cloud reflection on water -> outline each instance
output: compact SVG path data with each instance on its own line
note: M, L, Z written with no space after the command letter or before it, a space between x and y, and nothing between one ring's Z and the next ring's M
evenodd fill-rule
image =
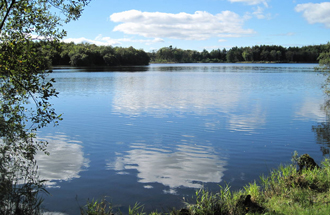
M235 114L237 115L232 114L229 120L229 129L231 130L238 131L242 131L249 132L249 134L253 134L255 129L262 128L266 123L266 113L262 108L260 105L255 105L250 111L248 114Z
M163 74L165 75L145 76L138 76L126 78L118 78L115 83L116 87L116 93L114 97L113 104L114 112L117 112L130 115L138 115L144 112L147 112L152 115L172 113L176 111L180 111L184 112L188 110L196 112L200 114L204 113L208 114L210 110L207 109L221 104L222 111L228 111L240 101L240 96L239 91L235 88L240 85L237 83L230 83L227 81L234 82L236 81L234 80L226 78L220 83L211 76L208 76L195 74L193 76L169 75ZM225 92L231 89L231 93Z
M244 89L252 85L249 81L239 76L234 77L222 74L221 78L212 74L205 75L202 73L196 73L192 75L173 74L169 75L165 73L156 75L121 77L116 79L115 86L116 90L114 96L112 110L114 114L124 114L128 116L137 116L145 114L159 118L167 117L169 115L173 115L177 117L185 117L185 114L189 113L200 116L206 116L223 114L228 119L226 127L235 131L242 131L251 132L265 125L266 119L266 112L262 108L260 102L253 102L249 101L249 90ZM210 121L205 122L205 128L209 130L214 130L219 129L220 122ZM244 109L248 112L241 113L241 104L246 103L250 105Z
M322 105L324 102L323 98L317 98L310 96L306 96L303 103L302 104L296 112L295 115L296 118L304 120L311 120L324 121L326 117L326 115L323 109L322 110Z
M56 187L57 181L67 181L71 180L75 178L80 178L79 173L89 166L89 159L84 158L84 154L82 150L81 142L79 141L70 140L69 137L63 134L58 134L54 136L47 136L39 139L44 141L48 141L47 151L51 154L48 156L42 152L38 152L36 156L37 163L39 170L40 178L48 181L46 185L50 187Z
M107 164L108 169L116 170L118 174L129 174L129 170L138 170L137 177L139 178L138 182L146 184L144 188L152 188L151 183L160 183L170 188L170 190L165 192L175 193L175 188L181 187L200 188L204 182L205 183L210 182L219 183L224 174L226 162L224 159L220 160L219 156L214 153L214 149L210 146L191 144L183 142L171 149L163 148L159 148L143 143L134 143L130 145L132 149L123 154L118 152L115 162Z

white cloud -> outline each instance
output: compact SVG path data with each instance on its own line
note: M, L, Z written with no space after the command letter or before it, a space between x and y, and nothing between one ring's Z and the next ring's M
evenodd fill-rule
M295 11L298 12L303 12L303 17L311 24L320 23L324 24L327 28L330 28L330 15L329 17L330 11L330 2L324 2L322 3L313 3L299 4L295 7Z
M118 40L112 39L109 37L99 38L99 36L94 39L88 39L83 37L79 38L69 38L62 40L67 43L72 42L77 43L75 44L84 43L89 43L99 45L118 45L121 43Z
M243 29L243 26L245 19L233 12L229 11L224 11L218 14L214 15L204 11L197 11L193 14L184 13L184 12L176 14L156 12L143 12L135 10L121 12L112 14L109 18L114 22L121 22L114 29L114 31L119 31L128 34L138 35L151 38L167 38L189 40L204 40L212 37L216 37L220 34L233 35L245 35L254 33L253 29Z
M297 34L294 32L287 32L289 33L275 34L271 36L293 36Z
M241 35L235 34L219 34L216 36L224 38L237 38L241 37Z
M264 4L267 8L268 6L267 1L269 0L228 0L233 3L234 2L241 2L251 5Z
M138 43L143 43L147 45L151 45L149 44L164 42L164 40L160 38L149 39L139 40L134 39L130 38L113 39L109 37L104 37L100 34L94 39L88 39L83 37L79 38L69 38L62 40L65 42L70 43L68 42L73 42L77 44L82 43L88 43L95 44L101 46L101 45L108 46L120 45L124 42L133 43L131 42Z
M259 6L255 9L254 8L254 12L252 14L255 16L259 19L271 19L271 15L270 13L266 14L264 14L264 8L263 8Z

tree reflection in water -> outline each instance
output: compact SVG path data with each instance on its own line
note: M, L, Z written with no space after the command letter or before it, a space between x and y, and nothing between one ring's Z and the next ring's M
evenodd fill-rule
M328 99L322 107L321 107L324 111L326 115L326 119L325 122L319 123L318 125L314 126L312 126L312 132L313 130L316 134L317 143L321 145L321 149L323 156L330 154L330 100Z
M323 156L329 154L330 142L330 42L328 42L326 50L327 51L322 52L318 58L320 67L315 70L320 71L326 76L326 80L323 86L327 99L325 103L322 107L326 115L326 121L316 126L313 126L312 129L316 134L317 136L317 143L321 144L321 150L323 154Z
M43 181L39 179L38 175L36 162L32 159L28 159L17 152L12 150L8 147L0 142L1 146L0 147L0 210L2 215L9 215L14 214L21 215L30 215L41 214L40 207L41 202L42 204L42 199L40 196L40 192L47 193L44 187Z

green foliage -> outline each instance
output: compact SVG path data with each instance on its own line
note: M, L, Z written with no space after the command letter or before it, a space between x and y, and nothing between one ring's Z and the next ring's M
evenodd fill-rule
M328 44L324 47L323 51L319 56L318 58L319 62L319 67L315 68L316 71L319 72L324 75L326 79L322 87L323 87L325 93L328 97L324 104L322 108L326 115L326 121L324 122L318 123L318 125L312 127L312 129L315 133L317 138L317 143L321 144L321 150L324 156L325 155L330 154L329 148L330 138L330 117L330 101L329 97L330 93L330 42L328 42Z
M50 12L51 8L58 9L66 15L63 22L67 22L71 20L79 17L83 6L87 4L89 0L72 1L42 0L33 1L31 0L2 0L0 6L1 11L0 16L0 37L1 41L0 48L0 95L1 99L0 104L1 138L4 144L16 150L27 150L31 153L23 153L24 158L32 158L36 150L43 147L44 143L38 144L34 139L36 130L41 128L52 122L56 124L61 117L55 113L49 100L52 97L56 97L58 93L53 87L54 79L47 80L49 60L43 53L48 52L57 47L59 41L66 33L58 28L61 24L61 18ZM38 43L34 43L33 40L38 40ZM33 106L28 104L32 102Z
M200 52L192 50L184 50L176 48L171 47L164 47L156 51L149 53L152 62L159 63L187 63L206 62L210 63L231 62L231 63L247 61L248 62L286 62L309 63L314 63L318 62L318 55L326 50L326 45L318 45L299 47L293 47L285 48L281 46L267 45L260 45L262 46L244 47L234 47L228 50L224 49L223 50L217 49L210 51L204 50Z
M114 210L115 210L111 203L108 202L104 199L98 201L93 199L92 201L88 200L87 204L83 207L80 208L80 214L83 215L110 215L115 214ZM128 211L128 215L144 215L147 213L143 212L144 206L139 204L140 203L135 203L134 207L129 206ZM157 212L152 212L151 214L155 215L159 214ZM118 214L122 214L122 213L118 208Z
M142 50L138 50L131 47L127 48L107 46L97 46L93 44L83 43L79 44L69 43L62 43L55 53L49 53L49 57L51 60L53 65L60 65L83 66L113 66L136 65L148 65L150 60L148 54Z
M55 125L61 120L61 115L56 114L50 102L51 98L59 95L53 87L54 79L47 79L50 59L45 53L52 53L54 49L58 47L58 41L67 33L59 28L64 22L77 19L80 15L83 8L90 0L1 0L0 5L0 103L0 186L1 191L0 200L0 210L6 214L37 214L41 202L38 198L38 191L44 191L43 182L37 178L34 156L38 150L45 150L46 143L35 139L37 130L51 123ZM55 15L59 10L62 15Z
M322 73L327 77L326 80L325 84L323 86L324 89L326 94L329 95L330 95L330 74L329 76L330 68L330 42L328 42L328 43L324 48L323 52L320 54L318 58L319 62L320 68L315 69L320 72L324 72ZM328 108L327 106L326 108Z
M325 48L324 52L321 53L318 58L320 66L322 66L324 70L329 71L330 71L330 42L328 42L328 43L325 47Z
M25 159L22 163L22 159L17 156L13 156L15 152L7 150L2 149L1 149L0 170L1 174L0 179L0 206L1 214L6 215L19 214L30 215L34 215L41 214L40 206L42 202L42 198L39 196L39 192L48 193L44 188L43 183L44 181L38 179L37 167L35 161L27 160Z
M245 61L252 61L253 59L253 53L251 48L247 48L243 51L242 55Z
M201 190L196 191L196 203L192 205L188 206L192 214L212 214L215 212L217 203L218 201L218 197L207 191L203 189L199 189Z
M249 183L248 185L244 186L245 194L247 195L251 195L251 197L252 201L260 201L262 199L261 194L260 192L261 188L256 182L255 180L253 183Z
M324 199L324 196L328 196L330 179L329 178L329 160L325 159L322 163L321 168L307 169L309 168L304 169L300 172L296 171L295 165L286 166L272 172L269 180L263 180L265 188L266 205L278 213L289 214L297 214L299 208L299 213L304 214L315 213L313 214L325 213L329 211L329 207L322 207L324 203L329 201L329 196ZM295 162L300 159L294 159Z
M84 208L80 208L81 215L109 215L113 214L113 212L112 205L109 203L104 199L100 200L101 201L96 200L92 199L94 200L89 200Z
M131 215L143 215L147 214L143 212L144 206L139 204L140 203L135 203L135 205L133 207L129 206L129 209L128 214Z
M220 193L212 194L202 189L196 192L196 203L188 205L189 214L279 214L328 214L330 210L328 203L330 200L329 192L330 186L330 160L326 159L322 162L320 168L305 168L297 172L297 162L307 156L299 156L295 151L292 161L292 165L282 166L270 172L270 176L260 176L260 186L256 181L247 185L241 191L231 192L228 186L220 188Z

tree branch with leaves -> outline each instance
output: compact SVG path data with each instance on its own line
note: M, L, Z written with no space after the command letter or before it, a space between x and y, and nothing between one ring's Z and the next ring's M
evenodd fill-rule
M0 177L0 210L6 214L15 214L26 196L17 199L17 195L9 195L8 190L13 191L12 187L7 190L8 180L14 185L14 178L16 183L25 177L25 185L33 184L36 189L40 185L28 175L35 172L21 166L35 167L34 156L38 150L46 151L47 143L36 139L36 131L50 124L57 125L61 117L55 110L50 102L50 98L57 97L58 93L53 85L56 80L48 78L50 65L48 57L42 54L46 51L50 52L55 50L66 33L61 27L65 23L79 18L84 8L91 0L0 0ZM8 206L8 202L14 201L17 203L14 209Z

